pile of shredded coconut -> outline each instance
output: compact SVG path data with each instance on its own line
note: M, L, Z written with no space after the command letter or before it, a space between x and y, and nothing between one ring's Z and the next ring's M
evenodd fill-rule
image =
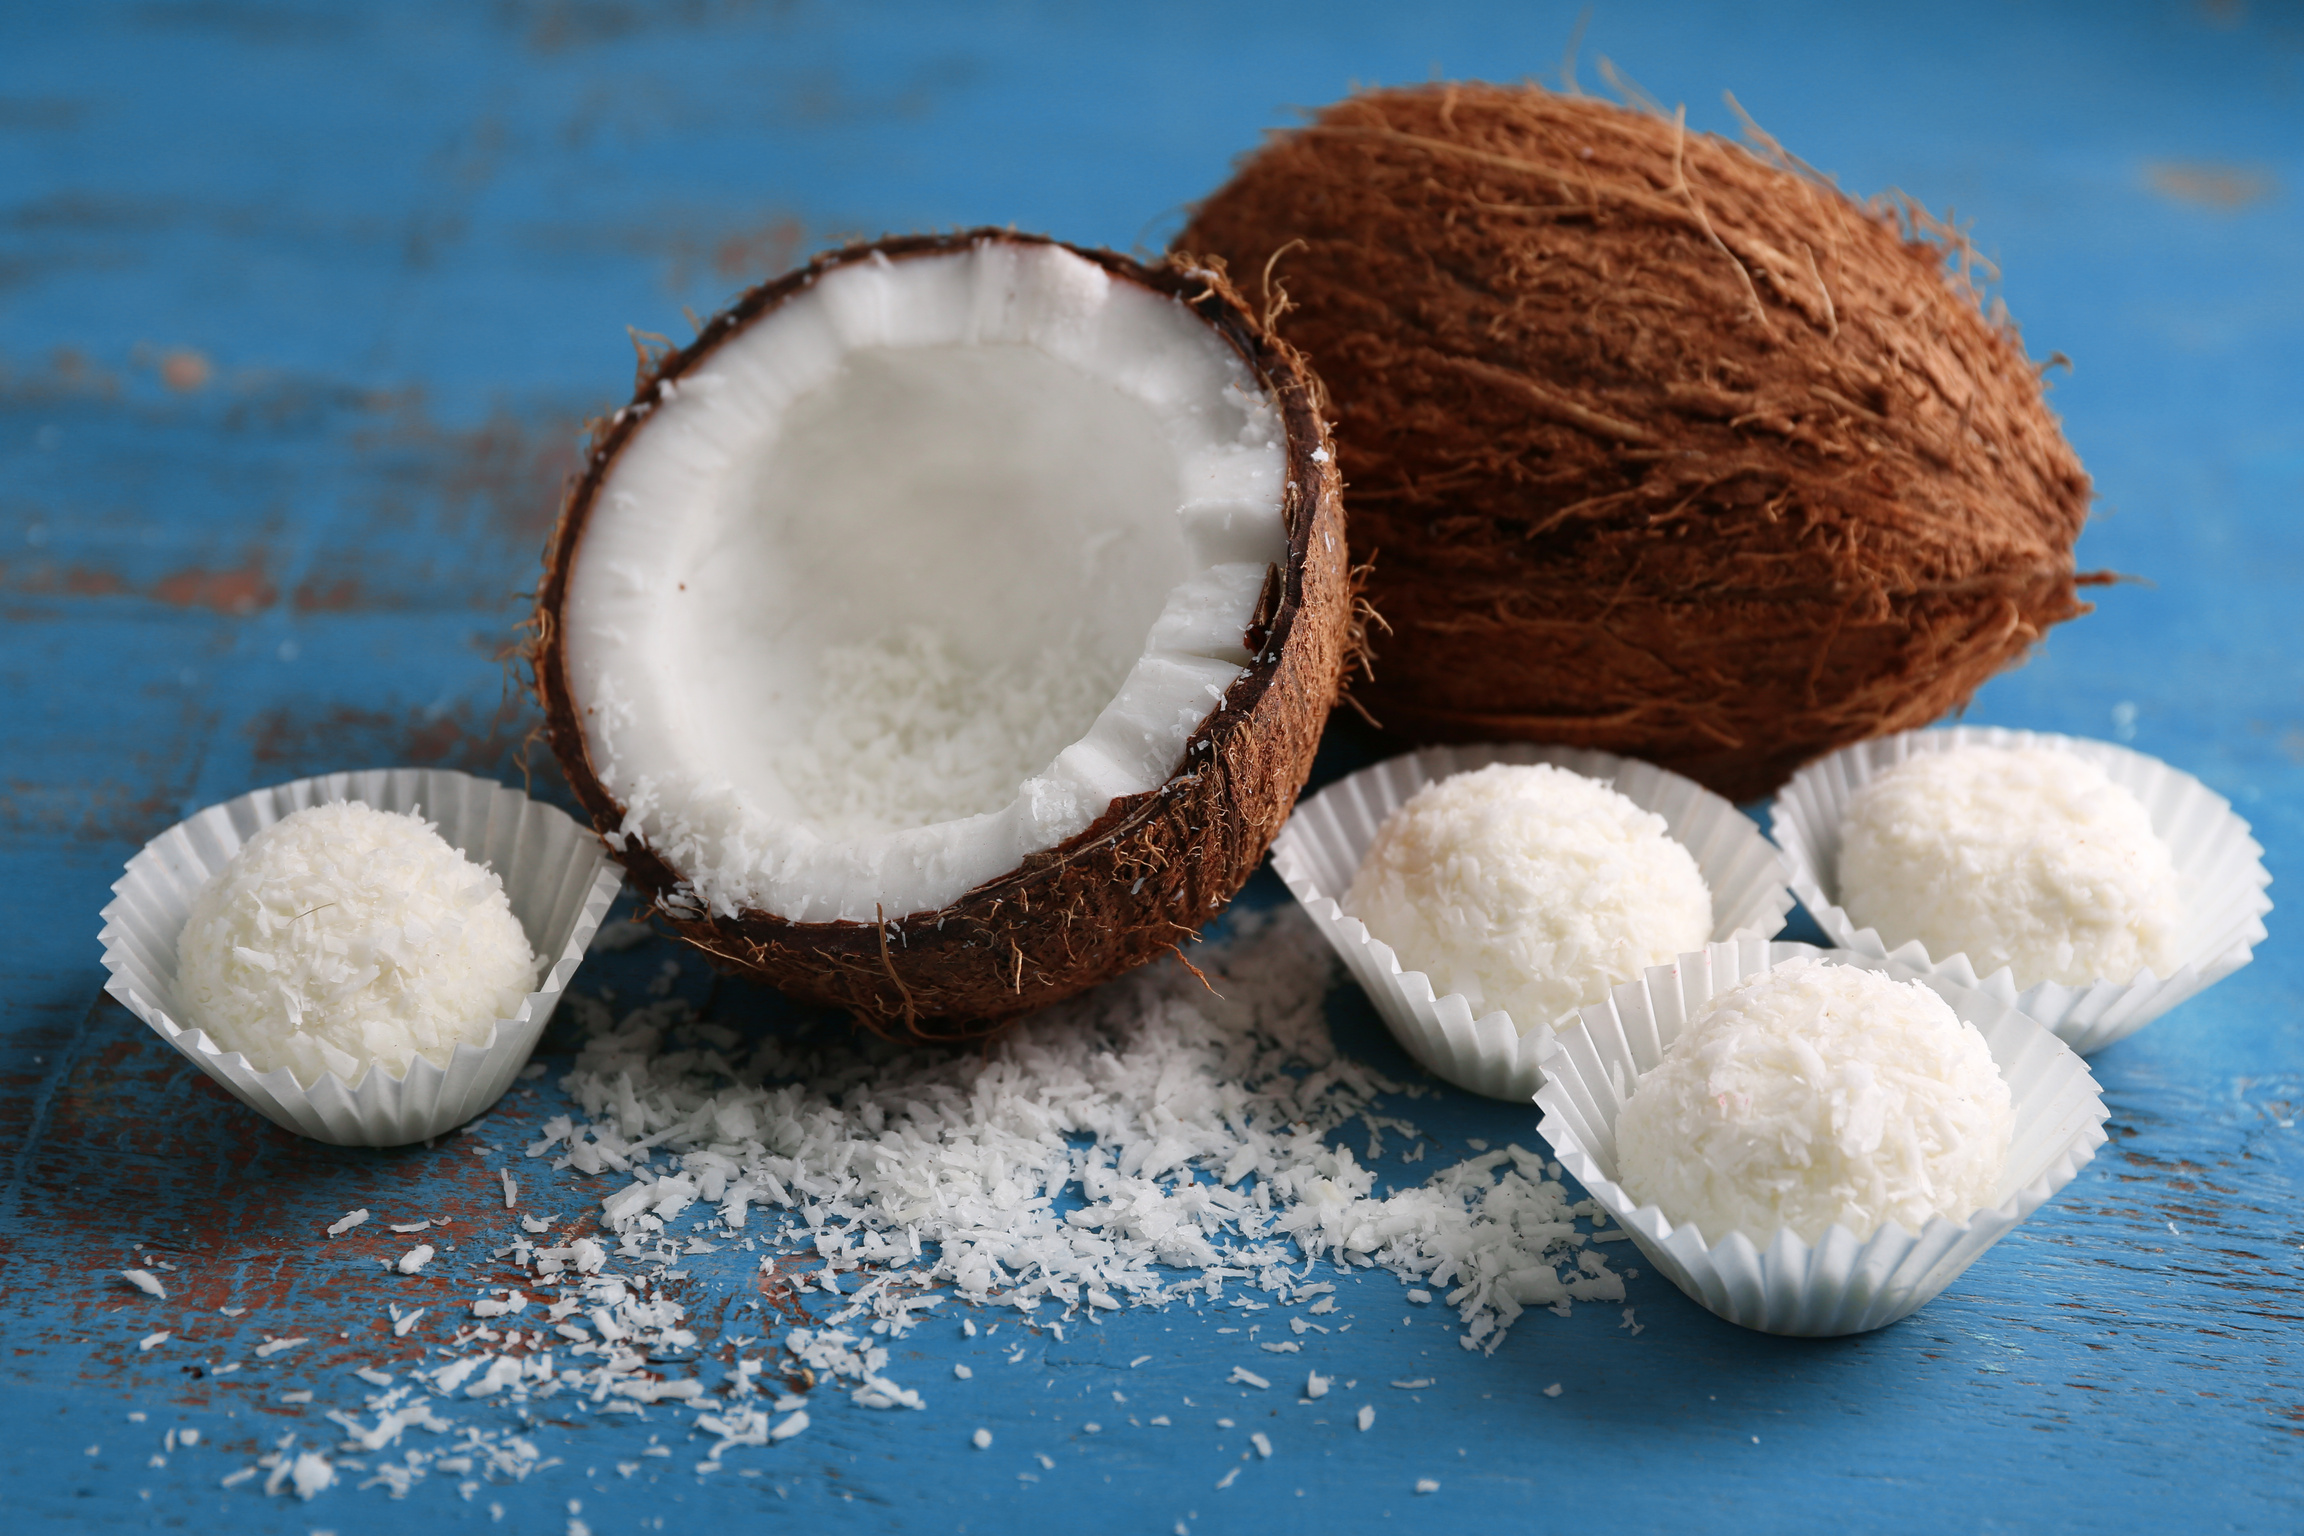
M965 655L953 638L917 624L870 642L826 647L820 662L820 709L807 736L788 740L774 753L774 765L794 803L795 818L829 838L852 838L995 812L1090 724L1124 679L1125 669L1081 644L1047 647L1027 659L981 663Z
M372 1062L399 1076L417 1054L445 1067L459 1042L484 1042L496 1020L514 1015L535 983L539 964L494 872L470 862L419 817L348 802L307 807L256 834L197 894L179 940L175 993L186 1019L226 1050L240 1051L261 1072L287 1066L306 1088L327 1071L354 1082Z
M1379 830L1341 904L1410 969L1427 974L1440 996L1460 991L1477 1013L1503 1008L1523 1033L1605 999L1608 988L1711 940L1712 898L1692 854L1668 835L1665 821L1604 784L1553 765L1494 765L1430 784L1393 813Z
M1656 1067L1641 1077L1615 1124L1620 1184L1641 1204L1658 1206L1675 1224L1694 1224L1713 1245L1739 1230L1763 1250L1781 1226L1813 1244L1836 1222L1862 1240L1890 1221L1915 1232L1936 1215L1962 1221L1994 1199L2013 1131L2011 1096L1981 1035L1928 988L1853 966L1805 958L1787 962L1714 996L1689 1022Z
M588 999L596 1032L563 1085L594 1121L552 1120L530 1155L556 1154L555 1166L632 1175L602 1202L606 1222L635 1253L696 1201L715 1206L723 1231L744 1232L757 1211L824 1261L819 1285L848 1270L869 1270L834 1323L869 1316L873 1332L901 1333L932 1287L950 1286L963 1300L1073 1316L1133 1305L1216 1304L1229 1281L1286 1298L1304 1286L1317 1261L1384 1268L1419 1283L1446 1286L1464 1324L1463 1347L1493 1349L1523 1308L1622 1298L1622 1285L1575 1225L1599 1207L1572 1200L1542 1156L1513 1146L1441 1170L1420 1186L1376 1197L1374 1173L1329 1133L1356 1124L1373 1159L1389 1134L1420 1141L1413 1125L1378 1112L1379 1093L1416 1093L1335 1052L1322 1011L1333 961L1293 908L1234 920L1235 935L1199 960L1213 993L1180 966L1155 966L1034 1017L976 1055L770 1038L744 1052L734 1034L668 999L613 1023Z
M362 1408L328 1408L333 1443L307 1418L220 1479L223 1486L311 1500L333 1488L383 1489L397 1499L429 1481L450 1481L464 1499L560 1465L529 1437L538 1425L627 1420L649 1443L613 1470L629 1478L700 1439L694 1474L763 1475L776 1448L831 1413L926 1408L928 1392L972 1373L900 1381L899 1342L931 1318L1006 1351L1011 1365L1124 1306L1165 1307L1242 1338L1226 1387L1326 1398L1335 1378L1304 1367L1320 1336L1350 1331L1349 1290L1317 1274L1381 1267L1409 1283L1410 1306L1446 1297L1463 1321L1462 1348L1492 1354L1525 1307L1623 1300L1623 1282L1592 1245L1622 1238L1593 1201L1569 1201L1556 1165L1518 1146L1486 1151L1388 1195L1342 1137L1413 1165L1433 1147L1413 1125L1383 1112L1379 1095L1422 1096L1337 1053L1323 1020L1333 961L1307 921L1294 910L1240 915L1198 957L1219 998L1180 966L1153 967L1032 1020L978 1054L905 1052L852 1039L743 1041L668 995L680 967L668 962L647 1002L618 1019L600 999L568 998L592 1036L564 1084L591 1118L552 1116L525 1152L602 1190L600 1239L581 1210L534 1210L514 1164L498 1165L510 1242L499 1245L467 1216L404 1220L359 1207L327 1226L325 1241L389 1233L374 1256L388 1275L466 1271L460 1302L432 1289L387 1306L397 1359L355 1364ZM327 1342L292 1334L203 1367L218 1379L298 1361ZM525 1135L491 1114L458 1133L465 1150L494 1164ZM148 1268L121 1271L122 1284L164 1302L169 1284ZM168 1431L167 1455L204 1442L189 1429Z
M2125 983L2146 968L2163 978L2181 964L2182 912L2172 854L2135 796L2083 758L2052 748L1967 747L1914 756L1859 789L1849 803L1837 873L1839 902L1859 926L1875 928L1891 947L1918 939L1938 962L1963 951L1980 976L2010 966L2019 989L2050 980L2080 987L2100 978Z

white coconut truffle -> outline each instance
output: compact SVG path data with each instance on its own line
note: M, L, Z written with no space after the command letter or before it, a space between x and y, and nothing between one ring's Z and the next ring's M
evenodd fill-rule
M1463 992L1477 1014L1503 1008L1523 1034L1606 998L1608 988L1711 940L1712 898L1692 854L1668 835L1665 821L1604 784L1556 766L1496 764L1430 784L1395 811L1379 829L1341 905L1394 951L1403 967L1428 974L1439 995Z
M418 816L381 811L355 802L324 804L293 813L255 835L198 893L179 939L176 997L187 1022L266 1073L286 1065L306 1088L328 1070L353 1083L372 1061L399 1077L417 1054L444 1068L458 1043L483 1043L496 1020L513 1016L535 983L540 965L495 873L470 862Z
M1964 951L1980 976L2009 966L2020 989L2048 980L2078 986L2101 978L2125 984L2144 968L2163 978L2180 965L2182 914L2172 854L2135 796L2084 758L2053 749L1970 746L1916 755L1860 788L1849 801L1837 873L1839 902L1858 926L1875 928L1891 947L1918 939L1936 961Z
M1615 1122L1619 1182L1639 1204L1658 1206L1674 1224L1694 1224L1711 1245L1738 1230L1763 1249L1781 1227L1814 1244L1836 1222L1862 1240L1889 1221L1916 1233L1933 1216L1961 1221L1994 1201L2013 1132L2012 1097L1980 1033L1923 984L1898 982L1859 967L1805 959L1787 962L1715 995L1692 1017L1656 1067L1641 1076Z

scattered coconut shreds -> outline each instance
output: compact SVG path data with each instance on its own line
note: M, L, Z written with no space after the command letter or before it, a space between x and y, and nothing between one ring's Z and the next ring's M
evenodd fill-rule
M1035 1017L976 1055L913 1053L875 1043L808 1044L774 1037L741 1054L733 1031L700 1022L679 999L646 1005L616 1023L597 1001L570 998L592 1032L564 1086L593 1122L556 1117L527 1152L563 1168L634 1175L601 1201L605 1222L634 1254L693 1202L711 1203L728 1229L743 1230L755 1209L777 1212L783 1231L802 1219L821 1287L850 1297L834 1326L867 1315L897 1336L916 1322L923 1287L951 1285L966 1301L1076 1313L1221 1295L1228 1280L1289 1298L1311 1260L1380 1265L1404 1279L1448 1288L1471 1347L1492 1351L1525 1307L1622 1298L1621 1281L1579 1244L1572 1205L1540 1155L1512 1146L1442 1169L1419 1186L1374 1198L1375 1175L1329 1133L1360 1121L1374 1156L1386 1131L1416 1139L1415 1127L1378 1111L1378 1094L1412 1092L1334 1051L1321 1008L1332 961L1294 910L1238 917L1232 937L1200 952L1211 990L1179 967L1155 966ZM839 1287L838 1274L869 1268L861 1285Z
M359 1476L397 1499L434 1474L472 1490L558 1465L523 1435L532 1404L554 1398L553 1417L669 1414L712 1442L698 1473L716 1472L737 1448L769 1448L808 1429L807 1399L780 1385L794 1372L868 1410L925 1409L921 1392L890 1377L891 1346L950 1299L1017 1308L1059 1341L1064 1322L1128 1305L1223 1304L1227 1317L1303 1301L1332 1314L1337 1286L1309 1278L1316 1262L1384 1270L1445 1295L1465 1324L1464 1346L1492 1352L1525 1307L1622 1298L1622 1284L1575 1231L1581 1215L1539 1157L1516 1146L1487 1152L1378 1199L1373 1175L1332 1133L1418 1140L1416 1127L1379 1112L1379 1093L1416 1094L1334 1052L1321 1009L1332 962L1308 924L1293 911L1234 917L1232 935L1195 953L1213 992L1181 967L1154 967L1030 1021L977 1055L916 1054L843 1036L834 1045L772 1038L741 1054L737 1035L663 999L616 1019L596 1000L569 998L591 1035L563 1086L592 1118L554 1117L526 1155L608 1179L600 1207L616 1246L578 1236L558 1244L507 1211L505 1247L466 1247L491 1270L458 1310L385 1306L398 1339L436 1310L426 1355L391 1372L360 1364L364 1411L326 1413L344 1436L330 1453L283 1440L223 1483L307 1498ZM725 1246L765 1249L742 1284L818 1291L830 1310L758 1337L724 1336L712 1355L666 1287L684 1256ZM519 1413L522 1424L496 1428L449 1415L483 1402ZM680 1215L716 1225L717 1245L666 1229ZM1245 1395L1271 1380L1235 1365L1224 1385ZM434 1254L422 1244L389 1266L411 1274ZM307 1340L266 1337L259 1362ZM1304 1399L1326 1396L1332 1377L1307 1375ZM157 1294L159 1282L135 1270L123 1278Z

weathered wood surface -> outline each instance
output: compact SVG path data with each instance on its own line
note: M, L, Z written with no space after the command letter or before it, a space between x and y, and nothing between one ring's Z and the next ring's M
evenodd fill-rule
M1486 1360L1382 1275L1338 1277L1353 1330L1289 1360L1361 1383L1317 1410L1220 1386L1240 1352L1193 1315L1134 1313L1030 1343L1028 1363L940 1323L906 1341L928 1411L882 1415L828 1401L807 1434L705 1478L673 1422L538 1412L534 1440L564 1463L512 1485L434 1476L400 1503L340 1486L308 1505L217 1482L288 1431L324 1441L323 1410L359 1404L350 1365L405 1356L383 1304L470 1295L470 1254L386 1285L374 1240L321 1238L344 1209L503 1222L491 1169L465 1142L371 1154L300 1143L237 1107L100 994L95 915L128 853L181 815L264 781L404 761L509 775L529 720L499 666L583 417L624 395L627 324L661 332L838 236L1005 220L1087 242L1156 244L1260 130L1359 81L1550 72L1577 8L1332 6L1320 18L1202 9L748 7L733 3L278 8L224 1L12 9L0 23L0 906L8 941L0 1048L5 1523L396 1531L415 1521L608 1532L760 1517L892 1529L1369 1530L1421 1519L1512 1529L2068 1529L2086 1524L2280 1532L2304 1526L2304 969L2283 910L2254 966L2097 1060L2115 1140L2064 1195L1910 1323L1831 1344L1767 1340L1714 1321L1647 1273L1618 1307L1530 1317ZM1856 191L1900 187L1972 223L2035 350L2078 360L2054 395L2103 497L2081 561L2138 575L1979 699L1970 719L2130 739L2233 797L2284 882L2304 847L2304 304L2304 28L2289 7L1959 6L1906 17L1652 4L1607 8L1585 41L1704 126L1732 128L1719 89ZM1530 1139L1530 1113L1446 1093L1408 1112L1443 1141ZM1411 1071L1353 995L1336 997L1341 1037L1390 1071ZM501 1109L484 1139L503 1148L560 1104L550 1077ZM665 949L594 960L578 986L638 989ZM524 1161L529 1201L570 1210L603 1191ZM698 1266L692 1296L709 1331L742 1275ZM112 1278L147 1255L176 1266L158 1302ZM1276 1448L1218 1492L1259 1426ZM313 1342L259 1362L267 1334Z

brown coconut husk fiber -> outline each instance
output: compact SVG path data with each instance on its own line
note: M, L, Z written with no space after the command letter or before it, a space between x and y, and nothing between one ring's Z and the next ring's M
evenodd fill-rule
M2080 614L2072 554L2090 492L2012 325L1981 312L1964 241L1910 205L1860 205L1756 135L1759 153L1685 128L1681 119L1538 89L1463 83L1369 92L1338 104L1254 154L1178 236L1177 249L1225 259L1251 297L1289 305L1279 327L1320 373L1335 403L1356 558L1374 560L1367 594L1390 629L1356 698L1388 729L1419 739L1523 738L1596 747L1668 765L1738 800L1767 794L1802 762L1852 741L1925 723L1957 707L2057 622Z
M728 971L756 978L798 999L844 1009L861 1025L890 1037L953 1041L985 1037L1008 1021L1157 958L1173 961L1256 870L1301 790L1360 637L1327 404L1292 348L1270 335L1220 272L1173 260L1148 267L1107 252L1072 248L1120 281L1136 283L1188 305L1243 357L1278 407L1285 430L1287 565L1269 567L1264 597L1243 639L1253 659L1191 738L1181 763L1159 790L1118 798L1091 827L935 911L884 915L881 922L796 922L766 911L708 915L683 896L683 873L636 834L614 853L662 923ZM646 362L632 404L595 428L583 473L573 484L547 552L528 659L551 746L576 795L603 834L622 825L626 809L601 782L571 689L559 615L593 508L611 467L682 377L707 365L718 347L845 263L930 257L984 241L1043 243L1039 237L982 228L949 236L902 237L846 247L748 293L706 324L691 346Z

